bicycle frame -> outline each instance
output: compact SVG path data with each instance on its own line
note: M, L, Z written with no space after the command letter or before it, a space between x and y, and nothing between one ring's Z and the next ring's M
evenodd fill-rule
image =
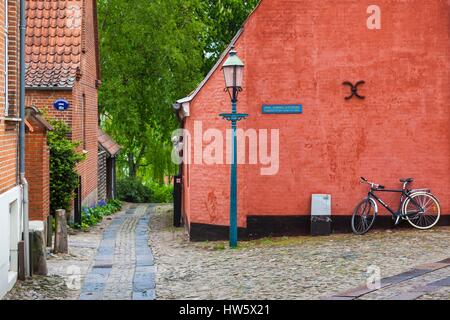
M406 200L406 199L410 199L414 205L416 205L419 209L420 207L419 213L423 208L410 196L411 192L408 190L398 190L378 189L374 190L375 189L371 189L367 196L374 199L390 212L394 217L397 217L403 215L402 210L403 205ZM396 193L400 193L400 201L399 208L396 213L389 205L388 205L378 196L377 196L375 192ZM418 212L414 212L410 214L414 214L418 213Z

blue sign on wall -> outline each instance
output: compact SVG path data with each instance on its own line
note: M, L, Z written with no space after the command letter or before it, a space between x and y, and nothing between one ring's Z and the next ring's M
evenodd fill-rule
M263 104L262 109L263 114L302 114L303 112L303 106L301 105L264 105Z
M57 99L53 104L54 108L59 111L66 111L70 106L69 102L67 100L63 99Z

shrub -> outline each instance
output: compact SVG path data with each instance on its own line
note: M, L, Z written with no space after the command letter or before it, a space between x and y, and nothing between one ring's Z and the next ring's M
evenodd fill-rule
M70 210L75 190L78 186L78 174L76 170L76 165L85 159L84 155L77 152L76 149L80 143L70 141L67 137L70 132L70 128L62 121L56 120L50 120L53 130L48 132L48 143L50 151L50 207L52 213L59 209Z
M135 203L146 203L151 202L151 190L143 184L141 180L137 178L127 178L118 180L117 185L117 194L119 199L123 201Z
M120 179L117 184L117 190L118 198L122 200L127 202L138 203L168 203L172 202L173 196L173 187L162 184L152 181L148 182L144 184L140 179L136 178L128 178L124 179Z
M76 224L74 227L79 229L86 230L90 227L99 224L105 216L109 216L117 212L121 209L122 205L119 200L111 200L107 202L105 201L100 201L97 206L89 208L84 208L82 211L82 222L81 226Z
M152 196L151 198L151 202L156 203L169 203L173 201L173 186L170 185L168 186L164 184L159 184L155 182L150 182L149 185L151 192Z

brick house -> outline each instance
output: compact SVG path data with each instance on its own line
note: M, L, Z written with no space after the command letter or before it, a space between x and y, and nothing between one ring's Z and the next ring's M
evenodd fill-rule
M26 105L46 113L51 117L63 120L71 127L71 140L82 142L79 151L86 153L86 160L78 165L77 170L80 176L80 189L74 205L75 215L80 214L82 206L92 206L97 204L98 198L98 88L100 84L99 54L98 41L96 0L51 0L47 1L27 0L26 72ZM49 212L46 205L45 212L39 216L44 219ZM45 196L40 200L45 202ZM61 108L61 101L65 108Z
M216 65L200 85L191 95L178 101L174 106L183 127L193 134L196 121L202 121L203 131L215 128L224 133L230 124L218 115L231 109L229 95L223 91L225 86L221 68L232 44L245 64L243 91L239 96L238 112L250 114L249 119L238 123L240 129L279 129L279 171L274 175L261 175L261 165L239 164L238 185L239 231L245 236L258 236L309 233L312 194L332 194L332 227L336 231L350 231L350 216L355 206L368 190L359 184L359 177L364 176L393 188L400 187L399 178L413 176L417 187L430 187L440 200L443 212L442 223L448 224L450 209L450 139L449 114L450 96L449 55L450 5L448 1L405 1L387 0L369 1L262 0ZM183 179L183 210L184 220L193 241L228 237L230 168L227 164L194 163L182 165ZM302 104L302 114L267 114L262 112L262 105ZM366 81L358 90L366 99L345 99L350 91L345 82ZM384 212L381 220L391 221L391 217ZM185 140L184 147L192 151Z
M21 220L22 189L19 183L18 153L19 117L19 85L18 81L19 63L18 40L19 28L18 23L19 5L18 1L9 0L0 2L0 25L2 25L2 32L0 32L0 84L0 298L13 286L17 278L18 270L18 243L21 239L22 228Z

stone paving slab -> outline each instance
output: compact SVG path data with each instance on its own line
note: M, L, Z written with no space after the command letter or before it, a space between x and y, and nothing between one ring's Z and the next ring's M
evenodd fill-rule
M133 287L133 291L136 292L140 292L148 290L155 289L156 287L155 277L155 273L136 272L134 276Z
M92 268L86 276L83 288L80 295L80 300L120 300L124 299L143 300L154 300L156 296L156 269L153 255L148 243L149 235L149 213L153 207L148 205L135 205L116 218L104 232L94 260Z
M389 300L403 301L416 300L420 297L427 293L425 292L408 292L389 298Z
M95 301L102 300L103 296L102 292L82 292L80 295L79 300L88 301L90 300Z
M344 298L356 299L369 297L390 300L415 300L427 294L431 294L439 290L443 287L450 286L450 277L441 278L444 273L448 274L450 270L447 270L448 264L442 262L424 264L416 268L381 280L381 287L378 289L370 289L366 286L361 286L345 292L340 293L324 299L327 300L332 300ZM439 279L439 280L430 282L430 279ZM378 294L378 291L386 293Z
M156 269L153 254L148 244L149 238L149 217L150 212L153 212L153 208L149 207L146 211L146 215L140 219L137 225L135 233L135 241L136 267L133 282L133 289L132 300L152 300L156 299L156 294L155 290L156 286Z
M448 266L448 264L439 262L435 263L430 263L421 265L416 267L418 269L425 269L434 271L437 270L444 268Z
M438 262L439 263L446 264L448 267L450 264L450 258L446 259L443 260Z
M103 284L107 279L109 275L109 272L105 274L98 273L94 273L90 272L85 278L85 284L87 284L91 283L92 284ZM85 290L88 291L87 286L85 285Z
M140 267L153 266L154 266L154 261L153 257L145 256L137 256L137 259L136 266Z
M398 275L392 276L381 280L382 284L388 284L390 285L395 284L415 278L423 275L432 271L433 270L425 269L416 269L402 273Z
M437 286L438 287L449 287L450 285L450 277L428 284L428 286L433 286L433 287Z
M362 286L355 288L338 294L336 297L346 297L355 299L356 298L374 291L377 289L370 289L366 286Z
M155 290L147 290L149 291L141 292L133 292L132 299L132 300L143 301L151 301L156 299L156 294Z
M113 264L113 257L109 257L111 258L107 258L95 259L94 262L93 268L112 268Z
M330 297L321 299L321 300L332 301L350 301L354 300L354 297L338 296L332 296L334 297Z

